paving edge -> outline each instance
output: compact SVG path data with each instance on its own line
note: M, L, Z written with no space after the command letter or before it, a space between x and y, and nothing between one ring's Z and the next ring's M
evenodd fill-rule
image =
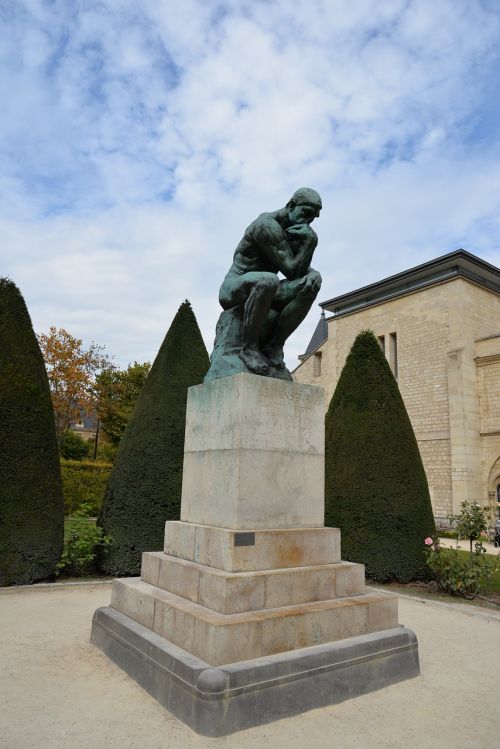
M417 596L413 596L409 594L393 591L389 591L384 588L376 586L366 586L367 591L382 591L388 595L410 600L424 604L435 606L486 619L490 621L500 622L500 612L490 611L483 606L483 611L478 610L479 606L472 604L470 606L448 603L441 601L437 601Z
M0 594L7 593L21 592L25 590L45 590L58 589L70 587L93 587L101 585L112 585L114 578L109 578L104 580L100 579L83 581L72 581L48 583L37 583L25 585L0 586Z
M419 675L418 643L415 634L403 626L370 634L246 661L214 667L169 642L111 607L101 607L95 611L92 625L91 642L102 651L169 711L199 734L212 737L225 735L349 699Z

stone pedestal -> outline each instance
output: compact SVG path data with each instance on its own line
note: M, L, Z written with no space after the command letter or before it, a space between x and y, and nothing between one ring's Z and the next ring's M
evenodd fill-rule
M181 519L186 522L237 529L320 527L324 520L324 403L322 389L254 375L240 374L191 388L187 405Z
M340 560L340 530L323 527L323 477L324 463L322 389L242 373L190 389L188 399L181 521L166 523L164 551L143 553L141 577L114 581L111 606L99 609L94 616L91 640L165 706L201 734L217 736L322 705L333 703L419 674L416 637L397 622L397 598L365 591L364 566Z

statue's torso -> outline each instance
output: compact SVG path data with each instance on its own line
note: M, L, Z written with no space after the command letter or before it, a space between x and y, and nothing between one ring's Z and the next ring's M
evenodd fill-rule
M279 211L271 213L264 213L257 217L247 228L234 253L233 262L228 274L234 274L239 275L250 272L269 272L278 273L279 269L275 263L271 260L266 252L265 240L267 227L271 221L275 231L278 225L280 230L283 234L283 238L286 239L285 232L276 220Z

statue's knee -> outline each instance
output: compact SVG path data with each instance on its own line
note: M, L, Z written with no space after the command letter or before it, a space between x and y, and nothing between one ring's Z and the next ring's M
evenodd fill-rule
M298 292L298 296L303 299L308 301L313 302L317 296L320 288L310 287L307 288L303 288Z
M260 289L263 289L271 291L276 291L278 287L279 283L278 277L273 274L269 273L263 273L260 279L258 280L257 285Z

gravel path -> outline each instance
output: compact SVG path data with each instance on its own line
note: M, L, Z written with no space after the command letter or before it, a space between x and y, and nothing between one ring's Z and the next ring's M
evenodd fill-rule
M419 642L422 676L346 702L219 739L202 738L174 718L88 642L93 610L110 601L110 584L87 585L0 590L0 746L4 749L189 749L198 747L257 749L374 749L378 747L400 749L492 749L500 740L499 680L500 652L500 614L476 607L462 608L401 597L399 601L400 621L416 632Z

